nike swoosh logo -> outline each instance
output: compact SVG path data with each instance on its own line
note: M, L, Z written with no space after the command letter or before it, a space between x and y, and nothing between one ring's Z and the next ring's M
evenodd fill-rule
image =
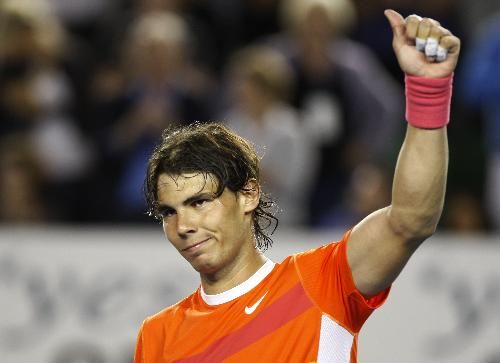
M255 304L249 307L247 305L245 308L245 313L248 315L252 314L256 309L265 297L267 295L267 291Z

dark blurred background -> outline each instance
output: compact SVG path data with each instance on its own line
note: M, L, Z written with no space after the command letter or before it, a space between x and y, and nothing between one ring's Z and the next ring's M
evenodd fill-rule
M462 38L462 56L455 74L452 120L449 126L450 158L448 192L438 235L422 249L401 275L388 303L369 320L360 347L360 362L500 362L499 342L500 170L500 6L499 0L371 0L0 0L0 312L0 355L9 363L41 362L54 363L131 363L137 331L143 319L189 294L199 283L198 277L165 240L157 223L147 216L142 190L147 160L166 126L219 120L253 142L261 158L263 186L281 205L280 226L269 254L276 262L289 254L331 241L371 212L389 203L392 175L405 130L403 77L391 48L391 32L382 10L392 8L406 16L415 13L435 18Z
M389 201L393 169L405 129L403 78L391 49L391 31L383 15L384 8L393 8L405 16L415 13L435 18L463 39L462 57L456 72L450 127L450 163L448 191L441 229L456 232L490 232L500 230L500 7L497 1L405 0L282 0L0 0L0 222L6 225L82 224L153 224L146 213L142 190L146 162L163 129L172 124L220 120L252 141L262 157L263 187L276 198L284 211L280 216L282 224L310 228L347 228Z

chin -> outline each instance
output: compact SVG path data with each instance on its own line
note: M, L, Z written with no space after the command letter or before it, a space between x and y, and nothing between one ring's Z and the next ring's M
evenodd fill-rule
M194 260L190 261L192 267L198 272L202 274L212 274L218 271L219 269L219 264L218 264L207 256L200 256L200 257L194 259Z

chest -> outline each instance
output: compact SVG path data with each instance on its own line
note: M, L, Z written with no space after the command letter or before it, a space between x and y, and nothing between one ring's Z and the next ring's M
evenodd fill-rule
M178 317L175 324L168 328L163 354L164 361L178 362L263 361L293 361L300 358L302 362L308 357L316 354L321 322L321 313L309 299L301 284L297 283L287 289L273 288L259 290L213 309L185 311L182 317Z

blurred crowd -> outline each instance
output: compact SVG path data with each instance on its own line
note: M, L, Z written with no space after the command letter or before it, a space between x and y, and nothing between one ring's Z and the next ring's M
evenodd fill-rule
M405 16L414 13L434 17L463 39L463 58L456 72L450 128L450 167L447 200L441 228L456 232L500 231L500 17L500 6L488 1L474 2L446 0L421 1L401 0L107 0L66 1L62 0L0 0L0 220L3 224L62 223L149 223L142 192L147 159L164 129L170 125L212 121L222 122L253 142L262 160L263 188L279 202L281 225L321 228L346 228L389 202L393 170L405 128L403 78L391 49L391 31L382 13L385 8L395 8Z

